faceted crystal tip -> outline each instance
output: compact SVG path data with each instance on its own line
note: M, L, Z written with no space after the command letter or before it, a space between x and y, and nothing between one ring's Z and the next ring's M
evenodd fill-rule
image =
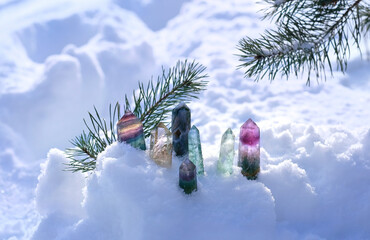
M251 119L250 118L241 126L240 135L240 141L244 144L250 145L254 145L259 144L260 136L260 130L256 123Z
M183 108L189 110L190 110L189 107L184 103L186 102L180 102L173 110L173 112L177 112L179 110Z
M157 128L161 128L164 129L166 135L170 135L171 133L167 127L163 122L160 122L157 127Z
M229 128L225 131L224 135L227 134L232 134L233 136L233 132L231 128Z
M199 132L198 128L194 125L193 125L190 130L193 131L195 131L199 133Z
M194 163L192 162L187 158L186 159L186 160L182 162L179 169L180 173L180 178L184 180L192 180L196 174L194 176L194 173L196 173L196 167Z

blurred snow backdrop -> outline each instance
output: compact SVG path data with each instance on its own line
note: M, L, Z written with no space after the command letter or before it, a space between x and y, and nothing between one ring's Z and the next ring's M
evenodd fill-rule
M95 0L0 0L0 239L188 239L191 235L195 239L370 239L370 93L370 62L362 61L357 51L353 50L346 75L334 72L334 78L320 83L313 82L311 87L305 86L305 78L297 79L254 82L250 79L244 79L241 71L235 69L238 64L235 46L242 36L257 37L270 23L260 21L260 5L248 0L177 1L163 0L127 0L123 1ZM70 145L68 141L83 130L83 119L94 105L105 114L109 103L122 100L125 93L131 93L139 81L146 81L160 73L162 65L168 68L183 58L195 59L207 67L210 83L207 91L189 105L192 110L192 122L200 129L207 175L199 178L199 191L187 197L177 188L178 159L174 159L172 169L159 169L144 154L114 143L98 159L98 171L88 177L63 171L67 160L61 151ZM241 124L249 118L253 118L261 128L261 171L258 181L248 181L240 176L236 168L233 176L226 178L217 175L215 169L221 135L230 126L237 135Z

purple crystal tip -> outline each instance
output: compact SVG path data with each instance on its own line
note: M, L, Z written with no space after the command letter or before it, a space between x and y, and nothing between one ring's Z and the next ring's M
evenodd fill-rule
M259 144L260 136L260 130L256 123L251 119L250 118L241 126L240 137L240 141L244 144L250 145L254 145Z

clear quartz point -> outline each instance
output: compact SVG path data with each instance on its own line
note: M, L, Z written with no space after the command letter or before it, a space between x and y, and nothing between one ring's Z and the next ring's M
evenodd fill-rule
M164 167L169 168L172 166L172 144L171 133L165 125L164 123L159 123L157 127L151 131L150 146L150 156L154 161L157 165Z
M233 162L235 154L235 150L234 146L235 142L235 136L230 128L228 128L222 136L220 148L220 152L218 161L217 166L218 172L222 174L226 174L231 175L233 172Z

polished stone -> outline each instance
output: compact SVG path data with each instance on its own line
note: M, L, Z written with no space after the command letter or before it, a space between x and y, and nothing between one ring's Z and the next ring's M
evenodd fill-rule
M150 156L154 161L157 165L164 167L169 168L172 166L172 144L171 133L165 125L164 123L159 123L157 127L151 131L150 146Z
M241 173L249 179L256 179L258 174L260 171L260 130L256 123L252 119L248 119L242 126L240 130L239 153L238 164L242 169Z
M187 105L183 102L182 102L172 110L172 124L171 128L172 132L173 150L177 156L182 156L188 154L188 133L190 129L191 121L191 114L190 110Z
M189 156L189 160L192 161L195 165L197 169L197 173L200 174L204 174L204 169L202 151L200 137L199 131L195 125L193 125L188 134L188 140Z
M128 110L118 122L117 125L117 131L118 141L127 143L134 147L138 149L145 150L146 150L146 148L143 130L143 125L139 119L130 111Z
M235 153L235 146L234 148L235 140L235 136L230 128L228 128L222 136L220 148L220 152L217 166L218 172L223 174L230 175L233 173L233 164Z
M186 194L189 194L193 192L193 191L197 191L197 173L196 166L190 161L188 157L186 157L184 161L181 164L179 168L179 184L180 188L182 188Z

